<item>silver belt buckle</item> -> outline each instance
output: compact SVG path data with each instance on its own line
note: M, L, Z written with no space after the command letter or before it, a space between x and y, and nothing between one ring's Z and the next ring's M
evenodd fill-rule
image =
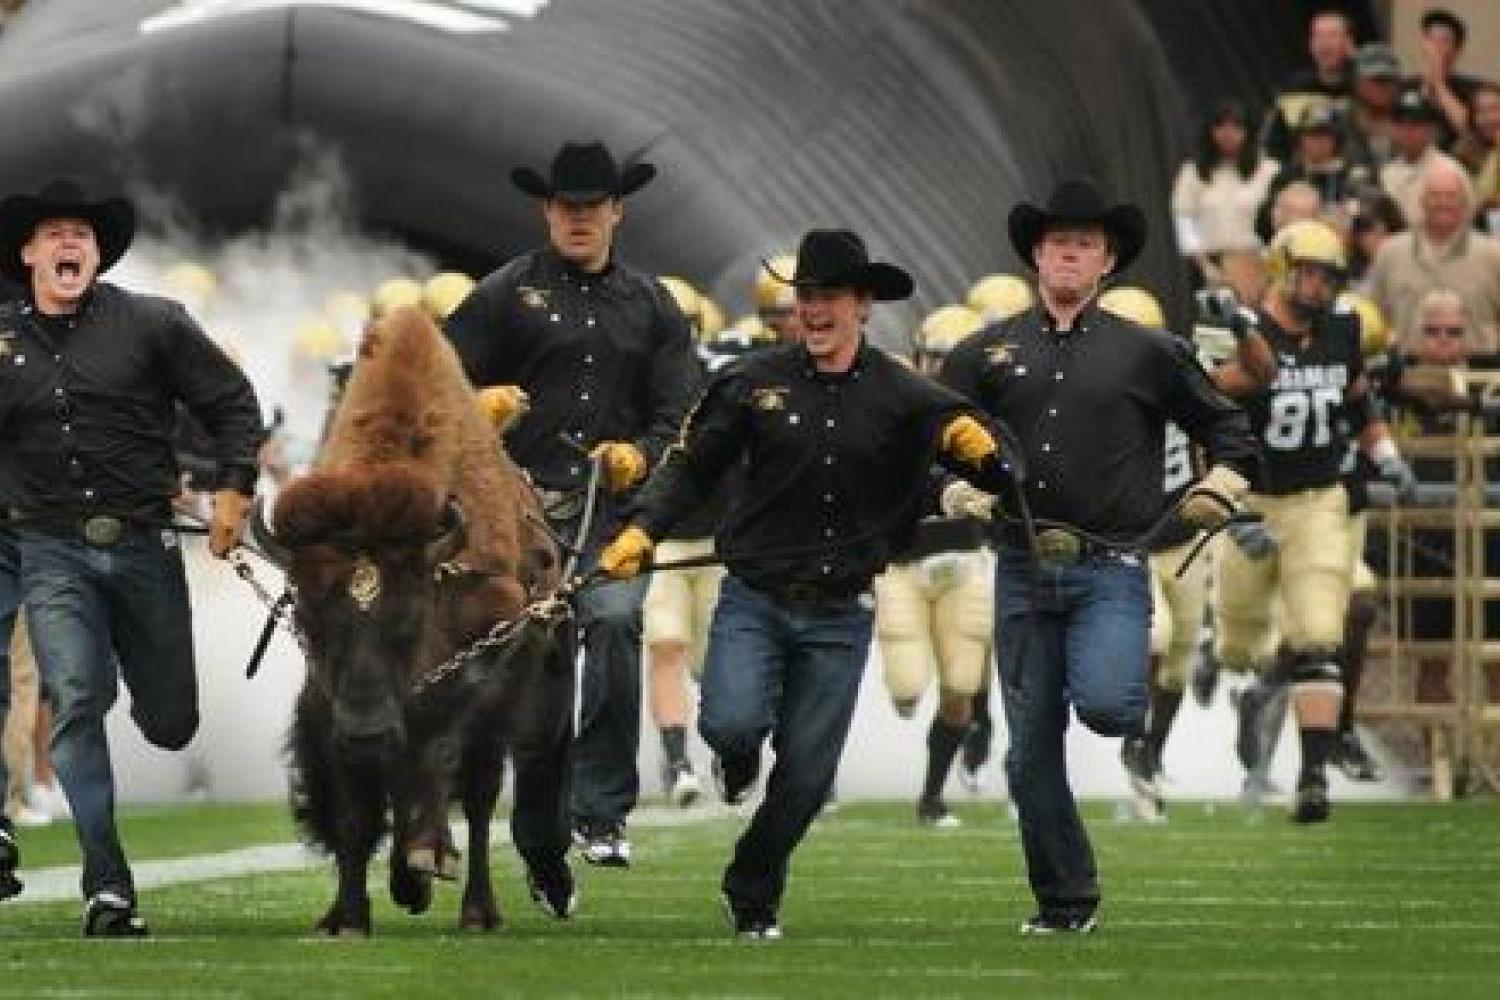
M105 515L98 515L87 518L82 524L81 530L84 540L89 544L100 547L111 547L118 543L123 533L124 522L116 517Z
M1060 528L1047 528L1036 532L1035 547L1039 563L1048 566L1068 566L1076 564L1082 556L1082 541L1072 533Z

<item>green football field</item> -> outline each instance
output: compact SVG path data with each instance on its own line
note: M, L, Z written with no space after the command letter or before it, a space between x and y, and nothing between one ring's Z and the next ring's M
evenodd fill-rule
M0 996L202 997L729 996L1248 998L1500 997L1500 809L1484 801L1455 804L1346 805L1323 828L1296 829L1278 812L1178 803L1165 827L1118 823L1105 803L1088 809L1107 894L1099 932L1088 938L1021 938L1015 925L1031 911L1013 825L999 804L960 806L964 828L938 832L915 826L906 805L858 804L819 822L796 858L780 942L732 941L716 900L718 876L741 821L721 813L699 822L636 824L637 865L629 872L579 869L583 899L574 921L553 923L526 901L514 853L504 844L494 850L505 928L491 935L456 930L457 888L443 887L429 915L409 918L376 893L376 936L369 940L318 940L308 933L332 891L329 867L162 886L141 893L155 936L147 941L86 941L78 937L76 901L0 903ZM125 834L135 860L210 853L292 839L284 808L269 806L144 809L126 813ZM23 832L27 869L75 861L70 829Z

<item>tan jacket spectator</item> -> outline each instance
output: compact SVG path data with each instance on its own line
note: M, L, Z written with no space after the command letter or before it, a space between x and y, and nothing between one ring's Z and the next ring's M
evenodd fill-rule
M1458 293L1474 326L1473 350L1492 354L1500 345L1497 327L1500 322L1500 241L1473 231L1469 225L1474 203L1474 190L1461 166L1441 160L1430 167L1423 177L1421 192L1422 222L1411 230L1392 237L1380 248L1371 271L1370 290L1378 305L1393 322L1405 351L1417 349L1416 313L1424 294L1444 287Z

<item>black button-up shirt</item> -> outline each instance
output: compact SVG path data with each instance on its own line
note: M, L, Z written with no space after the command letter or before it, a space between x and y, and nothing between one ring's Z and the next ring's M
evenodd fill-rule
M838 374L819 373L802 345L781 345L748 356L717 374L685 423L681 438L637 498L632 520L653 538L662 538L682 516L704 500L734 463L743 460L743 481L715 538L731 572L751 584L769 588L803 583L841 594L859 591L909 542L924 495L929 465L935 458L983 488L1002 490L1006 474L997 461L980 474L937 454L936 439L948 419L962 412L987 419L964 400L876 348L862 346L850 371Z
M447 320L447 331L474 385L517 384L529 394L531 409L506 436L511 455L544 487L563 490L582 486L588 475L585 451L602 440L629 440L654 464L675 437L701 377L688 323L667 291L648 276L615 262L600 274L583 273L550 248L522 255L488 276Z
M263 425L255 392L240 368L217 347L178 303L100 283L91 290L77 314L43 317L27 302L10 302L0 308L0 501L33 515L67 517L99 514L158 516L180 488L173 436L180 403L206 431L220 468L214 487L253 492Z
M1206 450L1211 464L1226 464L1254 481L1257 458L1246 415L1215 387L1186 342L1172 335L1145 329L1090 305L1077 317L1071 331L1059 331L1040 305L987 327L959 343L944 364L940 380L1000 419L1019 439L1026 470L1025 495L1034 516L1064 522L1121 543L1140 537L1164 512L1165 426L1172 419Z

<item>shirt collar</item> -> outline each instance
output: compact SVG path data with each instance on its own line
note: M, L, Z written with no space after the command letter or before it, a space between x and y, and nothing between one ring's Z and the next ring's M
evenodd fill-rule
M1039 300L1033 308L1037 316L1038 324L1042 332L1062 336L1068 336L1087 333L1097 325L1100 316L1096 297L1091 299L1075 317L1072 327L1067 330L1059 330L1056 319L1051 315L1044 303Z
M856 380L862 377L869 363L873 349L862 332L859 345L849 369L844 372L826 372L818 370L812 356L806 349L805 345L798 345L804 374L807 378L841 382L847 380Z
M553 247L549 245L540 252L540 259L548 277L567 285L590 286L621 294L629 292L623 270L612 257L601 272L586 272L564 257Z

